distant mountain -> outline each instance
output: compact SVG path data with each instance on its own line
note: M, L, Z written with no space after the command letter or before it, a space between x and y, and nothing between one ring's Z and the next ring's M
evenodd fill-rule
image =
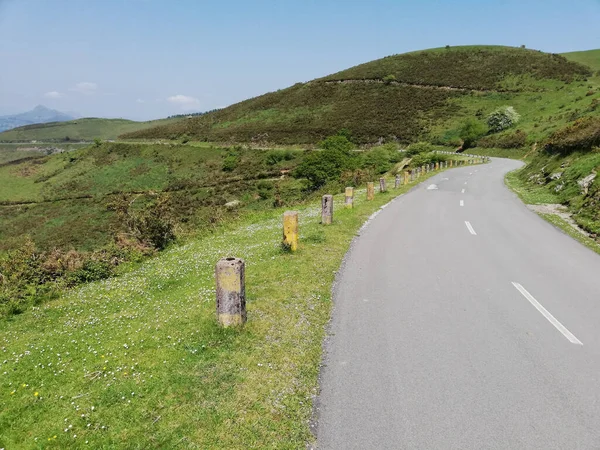
M61 122L73 120L75 117L59 111L50 109L38 104L33 110L24 113L12 115L0 116L0 132L26 125L38 124L38 123Z

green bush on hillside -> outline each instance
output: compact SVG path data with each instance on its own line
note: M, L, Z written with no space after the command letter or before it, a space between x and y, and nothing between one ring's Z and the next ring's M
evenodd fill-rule
M600 146L600 117L586 117L576 121L572 124L552 134L545 143L544 147L546 151L553 153L566 153L577 150L588 150L595 146Z
M485 135L488 131L485 125L479 121L472 118L470 118L464 121L460 129L459 134L460 139L464 142L462 146L463 150L473 147L478 139Z
M477 142L477 147L490 148L494 148L511 149L524 147L527 143L527 133L517 129L514 133L498 135L491 135L480 138Z
M402 156L398 150L396 145L392 143L388 143L378 147L376 147L366 152L362 156L362 160L360 164L362 168L371 170L376 174L382 174L392 169L393 165L401 161Z
M338 180L344 171L356 169L357 163L357 157L350 152L355 147L346 136L337 135L326 138L320 145L325 150L319 151L310 151L295 171L293 175L297 178L304 178L308 180L309 184L309 189L315 190L323 186L329 181Z
M433 145L427 142L418 142L410 145L405 153L409 156L414 156L419 154L424 153L432 152L434 149Z
M515 125L520 120L520 116L512 106L506 106L498 109L488 115L487 120L487 124L490 132L494 133L503 131Z

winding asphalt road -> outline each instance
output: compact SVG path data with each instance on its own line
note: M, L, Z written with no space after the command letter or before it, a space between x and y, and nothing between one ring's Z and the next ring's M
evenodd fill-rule
M390 204L364 229L347 256L334 295L335 306L321 379L321 391L317 404L317 448L328 449L600 449L600 257L529 211L503 184L504 174L520 166L520 162L494 158L489 164L457 168L440 173Z

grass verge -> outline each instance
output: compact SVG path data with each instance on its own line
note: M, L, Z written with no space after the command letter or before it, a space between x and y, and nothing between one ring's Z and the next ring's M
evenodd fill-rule
M505 179L505 183L511 190L515 192L524 203L529 204L553 204L560 203L558 196L549 191L545 186L543 186L527 183L519 177L520 169L507 173Z
M571 237L592 250L599 254L600 254L600 244L592 238L585 235L581 233L576 230L565 220L556 214L552 214L538 213L538 215L564 232Z
M549 191L547 187L527 183L518 176L521 169L507 173L505 180L506 185L514 192L515 192L524 203L533 205L540 204L555 204L560 203L558 196ZM600 244L594 239L581 233L574 229L572 225L559 215L555 214L537 212L538 215L570 236L579 242L599 254L600 254Z
M414 184L377 195L374 201L366 202L364 190L357 190L354 210L343 209L343 196L335 196L335 223L326 227L319 225L320 207L315 203L300 208L300 249L293 255L280 250L282 210L259 212L208 237L172 249L121 276L74 289L60 299L0 322L0 344L3 354L0 372L0 448L263 448L300 449L313 439L309 430L313 398L316 393L322 342L331 307L331 286L342 259L358 229L373 212L399 194L406 192ZM248 322L242 331L222 330L214 323L214 265L219 258L233 255L246 259Z

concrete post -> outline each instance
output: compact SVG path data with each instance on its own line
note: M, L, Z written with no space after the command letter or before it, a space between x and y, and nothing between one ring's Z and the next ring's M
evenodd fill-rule
M380 178L379 181L379 187L380 193L382 193L386 192L386 183L385 178Z
M435 165L435 169L436 171L439 170L440 166L439 168L439 162L436 162Z
M396 188L397 189L400 185L400 175L398 174L395 175L395 179L394 188Z
M415 180L415 170L417 169L411 169L410 174L410 178L411 176L410 180L411 182Z
M367 185L367 200L369 201L374 199L374 183L372 182L368 182Z
M408 171L404 171L404 177L403 184L406 185L408 184L409 180L409 175Z
M354 191L354 187L346 187L345 190L345 207L349 209L353 208Z
M286 211L283 216L283 246L293 252L297 250L298 244L298 212L294 211Z
M450 160L449 163L449 167L452 168L453 166L453 160Z
M217 262L215 271L216 279L216 285L217 319L221 326L226 327L243 325L246 321L245 286L245 263L241 258L223 258Z
M331 224L333 220L333 196L329 194L322 196L322 219L321 224L327 225Z

